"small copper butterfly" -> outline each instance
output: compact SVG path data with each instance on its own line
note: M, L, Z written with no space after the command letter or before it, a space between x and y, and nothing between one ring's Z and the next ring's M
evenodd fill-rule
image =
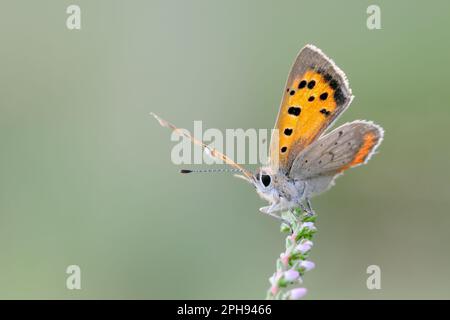
M153 114L160 124L171 129L200 145L212 156L220 159L242 174L237 175L254 186L261 197L269 202L269 206L259 208L261 212L280 218L276 213L300 207L309 213L313 213L310 202L310 198L325 191L333 186L335 178L348 169L366 163L374 153L383 139L384 131L381 127L369 121L355 121L347 123L328 133L324 133L348 107L354 99L346 77L342 70L318 48L312 45L306 45L299 53L289 73L275 127L278 134L272 137L270 148L270 162L268 166L262 167L254 173L247 170L219 151L208 146L191 135ZM182 173L196 172L193 170L182 170Z

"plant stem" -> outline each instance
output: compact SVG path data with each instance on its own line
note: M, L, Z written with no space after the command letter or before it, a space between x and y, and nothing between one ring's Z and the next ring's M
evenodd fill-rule
M289 222L291 226L282 223L280 232L289 233L285 242L286 249L276 261L276 271L269 280L271 285L267 293L266 299L275 299L279 300L298 299L302 298L307 292L306 288L301 287L293 288L302 284L304 274L315 267L314 263L308 260L309 253L313 245L312 238L317 229L314 224L316 219L316 215L309 215L299 209L297 209L283 213L282 217Z

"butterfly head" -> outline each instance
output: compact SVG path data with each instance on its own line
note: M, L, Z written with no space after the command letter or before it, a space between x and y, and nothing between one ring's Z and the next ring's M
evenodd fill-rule
M253 183L258 190L269 190L273 188L273 179L272 174L269 169L265 168L261 168L255 172L253 176Z
M254 172L252 183L256 189L257 193L264 199L270 202L274 202L279 196L278 188L277 187L279 178L278 175L274 174L269 167L263 167Z

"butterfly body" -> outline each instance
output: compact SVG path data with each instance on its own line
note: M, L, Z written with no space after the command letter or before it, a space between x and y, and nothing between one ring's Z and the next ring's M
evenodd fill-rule
M283 174L277 173L274 175L270 176L271 182L268 186L257 182L258 177L256 175L254 185L258 194L262 198L270 203L270 206L261 208L260 210L265 213L274 213L294 208L298 208L300 204L305 200L305 190L306 182L299 180L291 179Z
M290 71L279 110L270 146L270 166L262 167L254 173L247 170L219 151L207 145L155 115L160 124L171 129L203 147L208 154L223 161L242 174L237 176L244 179L255 187L258 194L271 204L259 210L275 217L274 213L300 207L312 212L309 199L329 189L334 184L334 180L346 170L367 163L382 141L384 132L381 127L369 121L360 120L347 123L328 133L325 132L348 107L354 98L344 72L319 49L311 45L307 45L299 53Z
M289 178L288 176L280 172L272 173L270 167L263 167L255 174L254 179L250 181L254 186L259 196L271 204L270 206L261 208L261 211L268 213L273 213L297 207L304 199L306 185L304 181Z

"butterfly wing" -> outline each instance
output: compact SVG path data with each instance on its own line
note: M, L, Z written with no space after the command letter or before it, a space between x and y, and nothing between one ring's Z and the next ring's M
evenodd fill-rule
M275 129L278 129L278 134L272 136L270 151L271 166L275 172L279 170L287 173L298 153L316 140L349 105L353 97L344 73L319 49L311 45L307 45L301 50L296 59L288 77L277 119Z
M245 177L246 181L252 181L253 177L252 173L242 167L235 162L224 154L220 152L216 149L209 146L205 144L201 141L196 138L186 131L176 127L176 126L161 118L155 114L151 113L152 116L158 121L161 126L166 127L170 129L179 135L184 137L188 139L193 143L198 145L202 147L211 157L219 159L223 161L224 163L229 165L236 169L240 170Z
M331 184L335 176L350 168L366 163L377 149L383 138L384 131L381 127L371 122L365 121L356 121L342 125L313 143L297 156L293 163L289 176L294 179L299 179L308 182L309 193L319 193L325 191Z

